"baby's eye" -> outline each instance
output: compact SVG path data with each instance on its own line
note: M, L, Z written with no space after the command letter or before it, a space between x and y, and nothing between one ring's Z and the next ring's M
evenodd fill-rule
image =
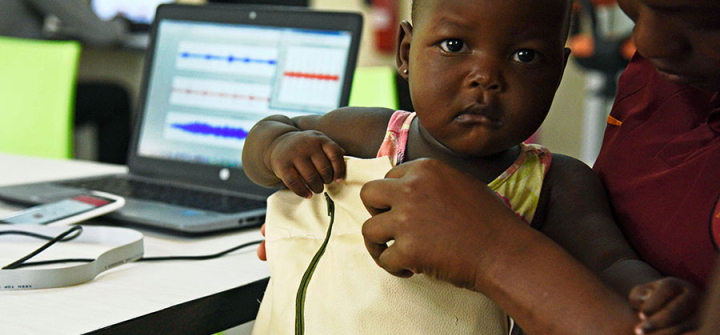
M513 60L516 61L523 63L533 63L537 61L538 60L538 56L536 52L532 50L526 49L522 49L513 54Z
M450 53L457 53L463 51L466 47L465 43L462 40L458 39L445 39L447 40L443 40L440 44L440 48L444 51Z

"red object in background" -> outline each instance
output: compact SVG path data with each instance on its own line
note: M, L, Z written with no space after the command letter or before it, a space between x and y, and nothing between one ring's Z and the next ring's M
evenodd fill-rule
M398 23L398 0L372 0L371 3L372 6L371 10L372 24L374 32L375 48L381 53L393 53L395 50L397 33L399 28Z

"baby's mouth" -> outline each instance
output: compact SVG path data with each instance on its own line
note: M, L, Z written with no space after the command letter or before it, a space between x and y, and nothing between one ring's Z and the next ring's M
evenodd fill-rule
M502 127L504 124L501 118L502 113L485 106L474 105L467 108L462 112L455 116L455 120L463 124L472 125L484 125L496 129Z

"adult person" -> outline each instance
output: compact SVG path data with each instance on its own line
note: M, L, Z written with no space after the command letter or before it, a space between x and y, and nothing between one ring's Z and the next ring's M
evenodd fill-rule
M1 0L0 5L0 35L13 37L35 39L76 39L89 45L108 46L119 44L127 37L129 26L127 20L119 17L105 22L96 16L83 0ZM76 89L75 118L75 125L91 124L97 127L98 141L98 160L103 162L125 164L129 141L131 112L129 94L125 88L115 83L93 82L79 82Z
M622 76L609 128L595 168L606 186L620 226L639 253L666 275L677 276L705 288L716 252L712 244L719 236L709 234L708 223L720 193L720 108L718 94L720 87L720 2L713 0L619 0L620 7L637 23L633 35L639 53ZM377 263L392 274L422 273L484 293L499 304L530 334L641 334L654 329L650 322L634 329L627 317L628 305L608 297L596 297L602 285L597 278L548 238L525 226L497 200L484 184L438 161L420 160L398 166L389 172L386 179L368 183L362 191L363 201L374 216L365 223L366 243ZM666 333L682 333L693 325L682 324ZM577 274L573 279L556 275L570 269ZM478 227L470 233L466 226Z

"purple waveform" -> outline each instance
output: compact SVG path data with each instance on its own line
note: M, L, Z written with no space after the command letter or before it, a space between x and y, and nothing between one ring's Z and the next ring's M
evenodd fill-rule
M235 128L227 126L214 126L206 123L198 122L192 122L194 123L180 124L176 123L171 125L171 127L190 133L202 135L208 135L226 138L235 138L241 140L245 139L249 135L247 131L241 128Z

